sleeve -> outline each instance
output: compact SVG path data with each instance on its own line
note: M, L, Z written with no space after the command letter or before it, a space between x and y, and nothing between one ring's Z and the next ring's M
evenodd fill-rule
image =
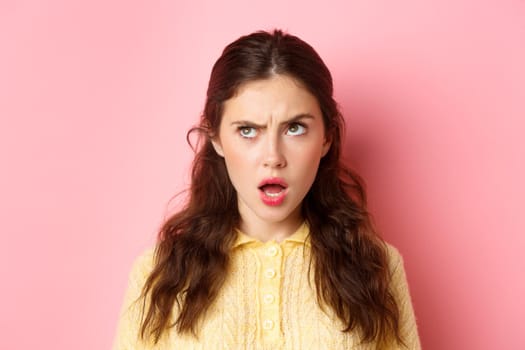
M392 276L391 283L391 288L399 308L400 314L400 329L402 338L406 345L406 349L413 350L419 350L421 349L416 320L412 304L404 267L403 259L397 249L389 245L388 247L390 260L391 272Z
M146 280L153 266L153 249L149 249L136 259L129 275L128 286L125 295L118 322L116 336L115 335L112 350L145 350L149 349L139 338L139 333L142 315L142 310L143 302L139 298Z

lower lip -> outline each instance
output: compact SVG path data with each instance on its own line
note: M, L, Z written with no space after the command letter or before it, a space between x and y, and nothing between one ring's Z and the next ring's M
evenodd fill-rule
M285 190L281 191L278 195L272 196L267 195L264 191L260 190L260 197L263 203L269 206L277 206L281 204L284 200L286 196L287 192L287 190Z

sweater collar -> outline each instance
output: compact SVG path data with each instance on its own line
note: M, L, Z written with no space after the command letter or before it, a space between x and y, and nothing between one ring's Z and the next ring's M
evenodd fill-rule
M306 245L310 246L309 232L309 228L306 222L303 222L297 230L291 235L279 243L282 245L288 243L306 244ZM252 243L259 245L263 245L270 242L274 242L273 240L266 242L262 242L244 233L238 229L236 229L237 237L232 249L236 248L240 246Z

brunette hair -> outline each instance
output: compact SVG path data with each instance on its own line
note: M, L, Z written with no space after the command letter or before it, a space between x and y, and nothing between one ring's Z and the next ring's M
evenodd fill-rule
M274 75L287 75L297 80L316 97L322 112L326 135L332 142L328 152L321 160L316 177L302 204L302 214L310 229L313 271L319 306L329 306L345 326L344 332L357 331L364 342L373 341L383 345L391 341L401 343L398 306L389 288L390 279L386 247L373 228L367 208L364 186L359 176L345 167L341 160L341 150L344 127L344 120L333 97L332 76L320 57L312 47L297 37L276 30L271 33L260 31L240 38L227 46L213 67L208 87L204 111L198 126L190 130L188 136L196 130L201 137L194 158L188 200L183 209L169 218L161 228L155 252L154 267L146 282L142 292L145 307L141 328L142 339L152 337L155 343L171 327L175 326L178 332L197 334L199 322L216 297L228 273L230 251L236 237L235 229L239 223L236 192L229 178L223 158L218 155L212 146L211 137L219 131L224 102L233 96L241 85L250 81L266 79ZM176 320L171 319L173 307L177 307Z

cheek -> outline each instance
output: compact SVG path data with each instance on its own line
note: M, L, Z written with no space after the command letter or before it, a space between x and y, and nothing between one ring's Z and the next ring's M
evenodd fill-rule
M237 146L233 145L229 145L224 148L224 158L230 178L235 181L236 180L242 180L242 176L249 176L245 174L250 171L250 166L253 162L253 159L250 158L251 154L244 148Z
M291 155L296 162L299 163L302 168L316 170L322 156L322 148L316 143L311 144L301 144L294 147Z
M313 182L317 173L320 161L322 154L322 150L318 147L304 147L294 152L293 156L295 160L295 166L298 170L295 176L298 176L298 180L305 186L310 186Z

